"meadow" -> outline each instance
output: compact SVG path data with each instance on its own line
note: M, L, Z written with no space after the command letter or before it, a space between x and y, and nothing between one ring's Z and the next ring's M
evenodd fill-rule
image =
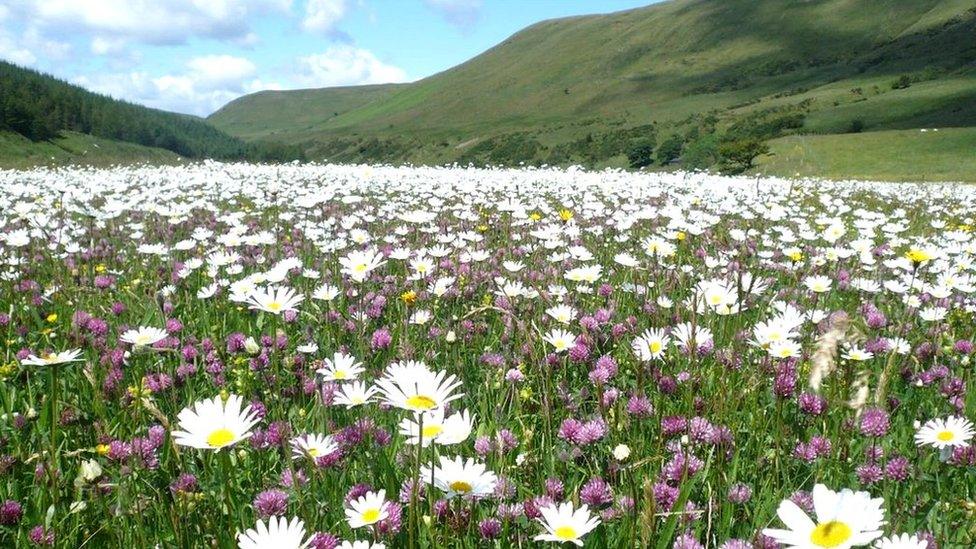
M976 545L974 352L976 187L946 184L905 184L548 169L478 169L319 165L265 166L208 162L181 166L0 170L0 489L0 547L103 547L384 548L579 546L679 548L962 548Z

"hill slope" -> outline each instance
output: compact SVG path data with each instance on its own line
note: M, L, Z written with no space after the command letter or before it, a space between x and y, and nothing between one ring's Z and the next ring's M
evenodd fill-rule
M176 155L192 158L236 159L273 157L278 154L292 152L289 148L279 145L269 146L262 143L247 143L216 128L200 118L148 108L94 93L38 72L0 61L0 130L16 134L27 140L14 147L12 139L6 140L7 150L22 150L24 155L47 156L51 149L49 145L59 148L58 141L67 134L86 135L105 140L104 145L114 141L143 147L124 147L127 156L138 156L138 151L150 148L164 149ZM154 160L158 155L150 153L147 159Z
M283 91L263 91L236 99L208 117L208 121L229 133L246 139L265 138L297 131L313 131L326 126L340 115L373 101L387 98L401 88L401 84L376 85Z
M274 129L263 133L272 104L249 96L229 104L209 119L217 126L242 137L260 136L302 145L311 156L343 160L533 162L601 164L620 162L637 141L653 133L655 145L671 134L679 134L685 145L746 120L759 121L793 112L799 119L760 138L769 139L785 133L866 131L933 126L976 126L976 0L675 0L617 13L544 21L525 29L468 62L415 83L373 91L358 105L342 102L350 88L276 92ZM282 107L290 103L306 106L300 109Z
M147 162L154 164L177 164L183 159L177 154L167 150L101 138L69 131L62 132L59 136L50 140L34 142L17 133L0 131L0 167L7 168L24 169L36 166L58 166L72 164L99 166L107 166L119 164L131 164Z

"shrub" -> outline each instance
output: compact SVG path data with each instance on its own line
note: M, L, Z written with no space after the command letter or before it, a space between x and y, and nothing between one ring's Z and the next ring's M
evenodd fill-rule
M681 157L684 144L684 140L680 135L674 134L661 143L657 150L656 155L658 162L663 165L673 162Z
M654 160L653 154L654 152L654 144L652 140L648 138L642 138L632 142L626 154L630 167L636 169L642 168L653 164Z

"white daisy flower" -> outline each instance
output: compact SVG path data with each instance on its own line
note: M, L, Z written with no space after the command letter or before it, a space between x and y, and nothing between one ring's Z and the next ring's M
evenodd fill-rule
M350 502L345 509L345 513L347 522L351 528L358 528L372 525L383 520L388 517L387 503L385 499L385 489L378 492L369 492L357 499Z
M546 529L546 533L535 536L534 540L561 543L569 542L581 547L584 545L581 538L594 529L600 524L600 520L595 516L591 515L586 504L575 510L571 502L566 502L558 505L552 505L540 508L541 518L537 519Z
M421 472L421 478L427 479L428 483L433 478L433 485L442 491L447 499L451 499L457 496L479 498L491 495L494 491L497 480L495 473L486 470L486 466L471 459L466 460L462 457L448 458L441 455L439 465L432 470L428 467L424 467Z
M258 520L255 527L238 534L238 548L243 549L302 549L308 547L313 539L304 540L306 532L303 521L296 517L289 521L283 517L272 516L268 520L267 526L263 521Z
M821 484L816 484L812 492L817 519L816 523L790 499L782 500L776 513L788 529L764 529L763 534L784 545L789 549L847 549L858 546L866 546L882 535L880 528L884 523L883 498L871 498L870 494L862 491L854 492L848 489L836 492Z
M231 394L224 403L219 395L211 399L197 402L191 406L183 409L178 416L180 431L174 431L172 434L175 444L202 449L219 450L251 437L251 428L260 421L250 405L242 410L242 397Z

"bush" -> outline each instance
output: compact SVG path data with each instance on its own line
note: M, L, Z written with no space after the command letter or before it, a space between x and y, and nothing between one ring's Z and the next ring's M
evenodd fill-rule
M682 164L689 169L705 169L714 166L721 158L719 154L718 138L713 134L705 134L688 144L682 156Z
M644 138L633 141L626 154L630 167L636 169L642 168L653 164L654 160L653 154L654 152L654 144L652 139Z
M734 174L742 173L754 167L754 163L756 158L761 155L769 152L769 147L761 140L753 138L748 138L722 142L717 149L721 157L721 169L723 173Z
M912 80L910 76L906 75L903 75L893 82L892 81L891 87L893 90L904 89L908 88L912 85Z
M675 161L681 157L684 141L681 136L674 134L664 141L658 148L656 154L657 160L661 165L665 165Z
M849 128L849 133L859 133L863 131L864 127L864 122L860 119L855 119L851 121Z

